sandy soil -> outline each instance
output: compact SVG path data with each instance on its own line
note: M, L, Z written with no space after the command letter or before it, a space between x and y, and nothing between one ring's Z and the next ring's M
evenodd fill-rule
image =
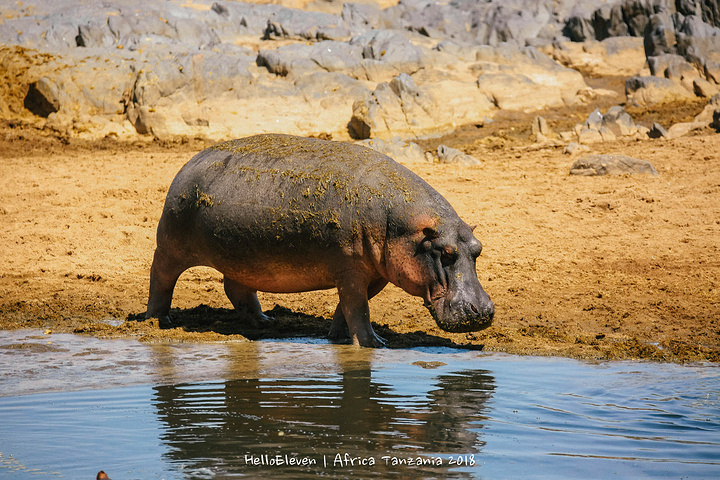
M490 351L600 359L638 358L668 361L720 361L720 136L709 129L675 140L620 141L595 145L589 153L620 153L650 160L660 176L577 177L567 174L575 158L562 153L562 147L534 145L528 132L532 115L505 114L486 127L469 126L445 138L422 143L429 150L441 142L481 158L484 164L474 167L425 164L409 166L442 193L468 223L478 225L476 233L485 246L478 263L480 281L496 303L495 324L486 331L468 334L448 334L438 329L420 301L391 286L370 302L376 330L394 347L421 345L453 345ZM155 230L167 189L177 170L195 153L210 144L206 141L124 144L108 140L90 143L45 137L30 127L0 125L0 259L0 329L29 327L102 336L135 336L145 341L224 341L295 335L325 335L337 300L334 291L292 295L260 294L262 305L277 319L275 328L260 331L243 323L230 308L218 274L211 269L197 268L184 273L175 292L173 315L179 327L161 330L155 321L143 321ZM703 108L701 104L631 112L640 123L684 121ZM596 105L587 105L578 109L543 113L557 132L582 121Z

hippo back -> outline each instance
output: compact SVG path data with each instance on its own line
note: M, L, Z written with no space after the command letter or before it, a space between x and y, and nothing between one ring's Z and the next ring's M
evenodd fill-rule
M186 243L188 256L200 252L216 252L217 257L203 262L222 270L221 262L235 263L239 256L265 258L270 250L274 261L305 263L306 268L313 268L319 255L358 255L368 243L383 245L389 227L401 230L417 211L457 215L447 201L418 176L386 156L366 147L345 143L275 134L267 134L221 143L199 153L182 168L171 185L158 231L158 240L162 236ZM277 260L284 255L293 255L293 259Z

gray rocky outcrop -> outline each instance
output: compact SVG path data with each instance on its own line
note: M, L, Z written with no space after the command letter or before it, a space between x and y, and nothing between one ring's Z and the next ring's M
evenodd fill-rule
M322 11L222 0L109 0L101 3L88 0L28 0L7 5L0 27L0 66L5 86L0 89L0 116L21 119L67 134L87 137L200 136L218 139L270 131L301 134L327 133L336 138L412 138L444 134L462 124L482 123L500 109L531 110L584 102L602 93L589 89L578 71L600 74L619 72L628 76L628 100L634 104L713 96L720 87L720 28L716 0L608 0L601 5L591 0L507 0L432 2L425 0L402 0L384 9L373 3L336 3ZM646 58L651 71L643 71Z
M574 9L565 26L564 34L574 42L599 41L614 38L636 37L642 38L644 55L653 76L669 80L669 82L656 82L642 78L639 69L629 74L639 76L628 86L630 103L643 104L662 103L687 99L711 91L705 87L720 84L720 18L717 13L720 9L718 0L610 0L600 5L589 3L581 3ZM565 64L582 61L583 56L576 51L572 55L564 53L567 58ZM695 82L697 78L709 82L696 89ZM574 47L564 44L560 47L572 51ZM563 57L562 51L556 56Z
M100 3L87 0L28 1L11 6L0 26L0 61L11 65L4 80L22 83L4 90L9 96L0 109L2 116L21 116L64 134L87 137L148 135L161 138L180 135L225 138L269 131L303 134L326 133L337 138L409 138L443 134L465 123L482 123L499 109L532 109L584 101L588 89L580 75L526 45L550 42L561 30L562 16L556 13L556 2L545 0L528 9L524 1L431 3L423 0L404 0L384 10L375 4L348 3L323 12L233 1L113 0Z

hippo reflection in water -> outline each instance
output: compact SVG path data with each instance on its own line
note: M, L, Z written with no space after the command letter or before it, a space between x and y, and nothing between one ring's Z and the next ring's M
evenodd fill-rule
M157 242L151 272L147 317L168 317L175 283L182 272L193 266L211 266L224 275L224 290L235 308L244 315L261 320L270 320L262 312L256 291L287 293L337 288L339 299L329 334L334 341L349 337L355 345L380 346L385 342L371 328L368 301L390 282L422 299L440 328L450 332L478 331L491 325L495 306L479 283L475 267L482 248L469 227L442 196L418 176L386 156L363 146L271 133L222 143L198 153L181 169L170 186L157 232Z

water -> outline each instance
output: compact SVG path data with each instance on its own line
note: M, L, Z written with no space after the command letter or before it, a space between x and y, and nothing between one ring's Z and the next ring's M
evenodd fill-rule
M91 479L102 468L114 479L318 478L511 479L522 478L720 478L720 370L710 365L687 366L629 362L589 363L565 359L506 356L448 349L373 350L331 345L313 340L217 344L143 345L131 340L105 340L69 335L45 336L27 332L0 332L0 478L50 478Z

